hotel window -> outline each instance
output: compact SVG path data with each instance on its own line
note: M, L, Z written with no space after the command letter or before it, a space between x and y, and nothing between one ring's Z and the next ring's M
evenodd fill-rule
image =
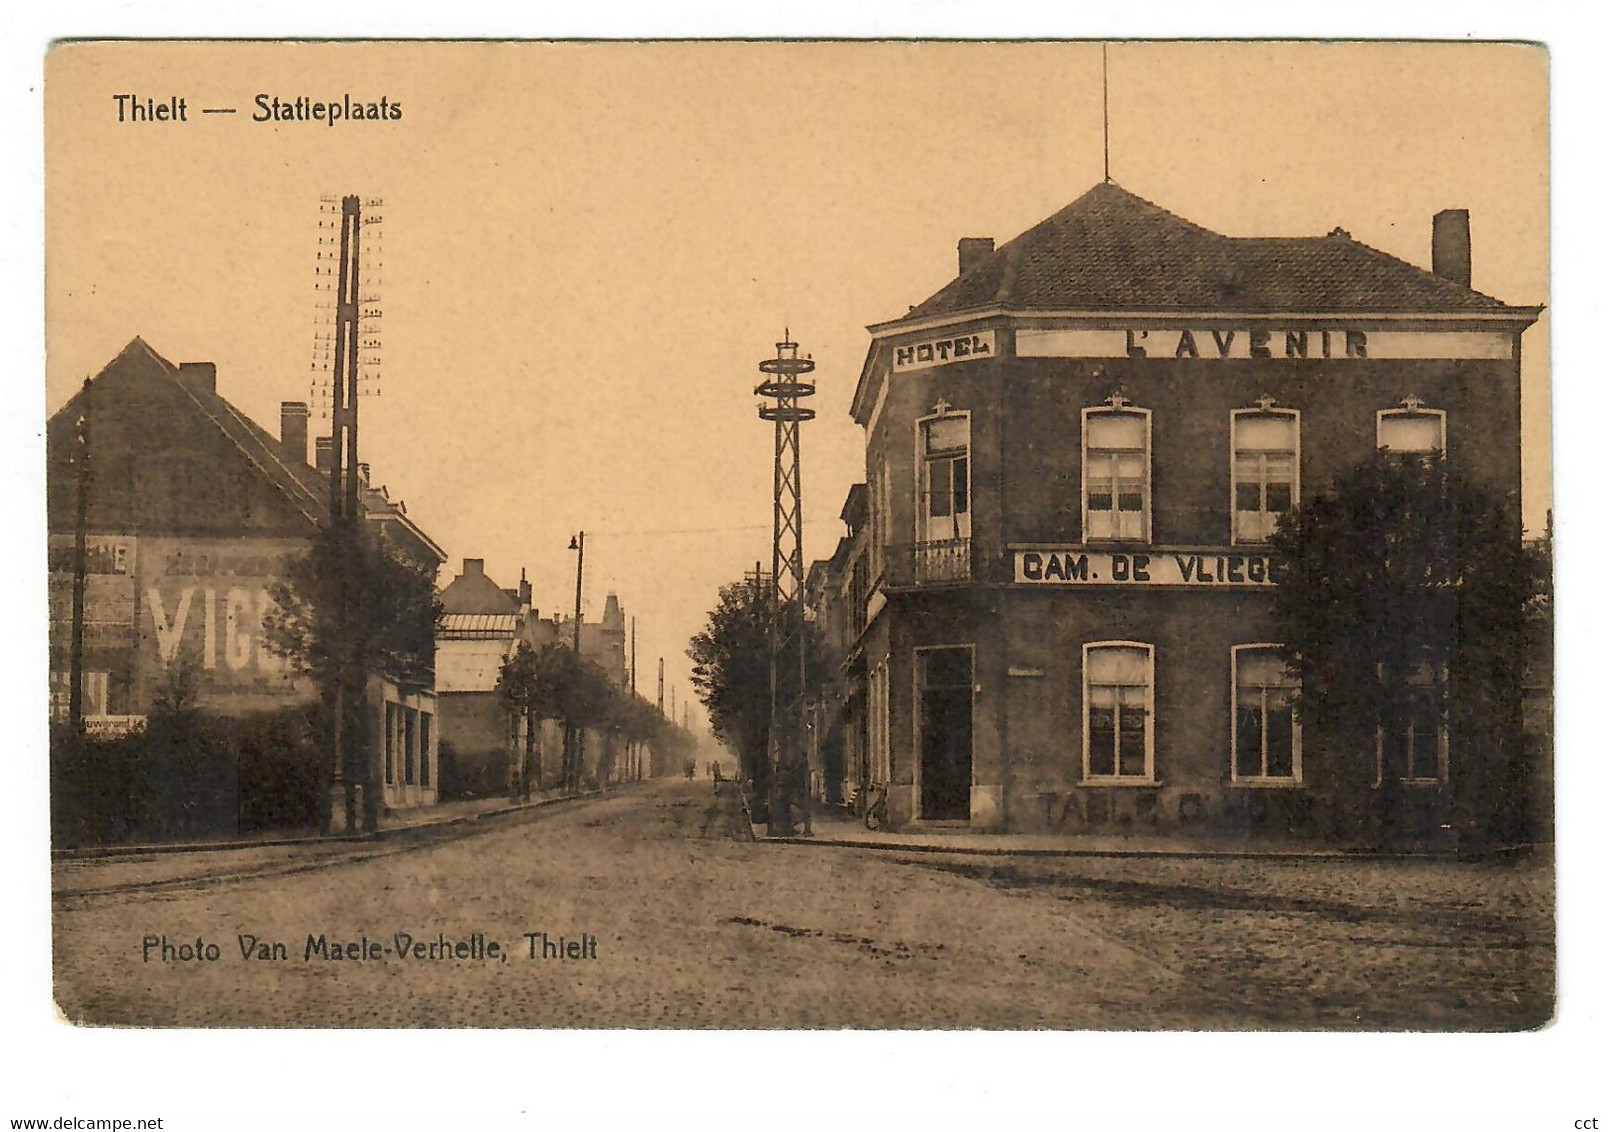
M1418 665L1408 678L1408 693L1404 716L1394 729L1380 731L1378 738L1378 779L1383 780L1384 766L1389 765L1399 772L1399 780L1404 783L1435 784L1445 781L1449 738L1446 722L1446 673L1426 661Z
M970 416L966 413L948 413L919 421L921 476L917 539L921 544L970 538L969 475Z
M1412 395L1401 402L1401 407L1384 410L1377 413L1377 447L1395 453L1444 454L1446 450L1446 415L1444 411L1424 408L1423 403Z
M1084 645L1084 780L1153 782L1153 649L1151 645L1128 642L1107 642Z
M1297 685L1287 668L1276 644L1236 646L1232 652L1235 709L1231 728L1233 753L1232 780L1245 783L1295 784L1301 781L1301 731L1293 709Z
M1149 541L1150 465L1150 411L1131 408L1119 393L1109 399L1111 408L1090 408L1083 410L1083 527L1085 540Z
M420 785L424 787L430 787L431 783L430 753L431 749L432 714L421 712L419 716L420 736Z
M1231 416L1233 525L1232 542L1258 544L1268 541L1281 515L1287 513L1299 498L1299 415L1293 410L1272 409L1266 400L1262 408L1236 411Z
M891 525L891 473L887 462L884 458L878 460L871 476L870 522L871 532L869 555L870 574L873 584L882 578Z

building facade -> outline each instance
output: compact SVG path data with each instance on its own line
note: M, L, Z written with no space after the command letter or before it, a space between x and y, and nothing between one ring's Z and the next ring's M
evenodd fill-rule
M86 558L83 683L85 724L90 733L138 728L168 669L186 652L198 661L200 709L235 716L311 702L318 690L266 647L261 631L272 585L285 579L290 561L307 552L327 516L328 477L308 463L308 407L296 401L282 405L281 436L273 437L219 395L212 363L170 363L137 337L95 378L87 407L90 457L85 504ZM87 408L81 391L47 423L47 508L50 545L51 717L65 719L69 694L74 554L79 498L78 429ZM402 687L375 676L367 688L373 739L369 756L381 767L387 807L433 802L436 759L434 686ZM364 484L364 515L389 547L432 571L445 556L384 488Z
M836 583L860 626L838 659L863 707L863 754L845 757L845 776L887 786L890 821L964 824L976 829L1067 830L1257 818L1293 823L1311 804L1311 785L1271 612L1276 563L1266 543L1280 515L1377 449L1443 452L1480 482L1517 502L1520 485L1520 357L1522 333L1539 314L1472 291L1468 214L1449 211L1433 218L1433 270L1424 270L1360 244L1339 229L1318 238L1223 237L1106 182L999 249L990 238L960 240L958 277L902 318L876 325L850 411L866 433L864 583L854 582L856 555L846 554ZM1410 786L1432 811L1447 804L1452 746L1432 715L1406 725Z

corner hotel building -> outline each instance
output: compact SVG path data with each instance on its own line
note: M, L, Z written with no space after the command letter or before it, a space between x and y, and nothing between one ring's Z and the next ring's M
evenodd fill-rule
M1432 271L1364 246L1339 228L1316 238L1231 238L1194 225L1108 181L998 249L990 238L959 241L959 276L902 318L876 325L850 410L866 434L864 523L826 568L825 600L840 607L844 717L825 774L849 791L868 782L887 784L889 821L1021 830L1259 818L1295 821L1309 804L1309 769L1272 618L1272 562L1265 542L1280 514L1377 448L1441 451L1484 484L1517 500L1520 487L1520 349L1539 308L1511 306L1471 289L1469 214L1451 209L1432 218ZM1416 714L1405 735L1411 788L1431 817L1446 807L1458 747L1431 711Z

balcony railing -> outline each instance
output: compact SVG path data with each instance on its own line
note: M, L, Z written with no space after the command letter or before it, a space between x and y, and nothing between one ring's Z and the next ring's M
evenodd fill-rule
M938 541L891 546L887 559L885 585L895 588L969 581L972 576L971 541L968 537Z

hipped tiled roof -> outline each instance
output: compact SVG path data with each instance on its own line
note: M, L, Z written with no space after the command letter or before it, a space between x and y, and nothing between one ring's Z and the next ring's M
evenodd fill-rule
M1506 304L1358 242L1339 229L1317 237L1229 237L1191 223L1111 182L1098 184L1057 213L1017 236L909 312L900 322L996 307L1008 310L1293 313L1523 313Z

